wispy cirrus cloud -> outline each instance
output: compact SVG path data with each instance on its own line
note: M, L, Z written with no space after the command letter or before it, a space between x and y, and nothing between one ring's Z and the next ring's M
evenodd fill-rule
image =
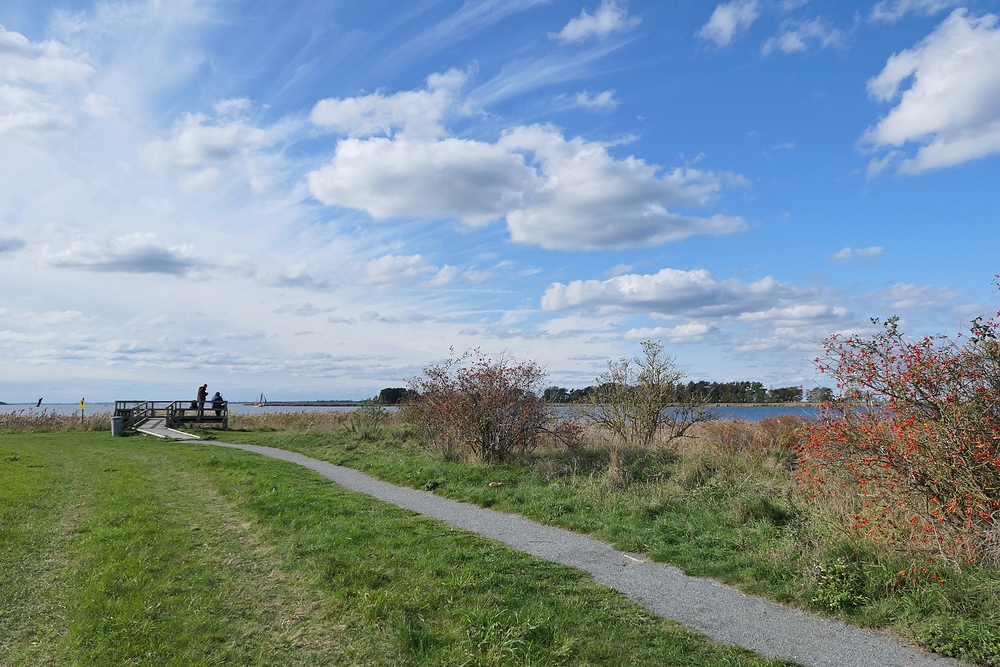
M949 8L957 6L962 4L962 0L883 0L875 4L869 14L869 21L895 23L907 14L914 13L929 16Z

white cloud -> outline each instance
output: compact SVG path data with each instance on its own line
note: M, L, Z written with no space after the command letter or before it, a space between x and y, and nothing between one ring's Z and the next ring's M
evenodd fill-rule
M428 287L442 287L449 284L461 274L461 268L446 264L439 269L435 275L423 284Z
M256 277L263 283L272 287L309 289L319 291L327 291L336 287L329 279L322 276L321 268L302 262L284 266L272 267L258 273Z
M919 13L925 16L930 16L945 9L962 4L962 0L883 0L873 6L868 19L872 21L894 23L908 13L913 12Z
M997 26L998 16L991 14L971 18L965 9L957 9L927 37L914 47L891 56L881 73L867 82L868 93L877 100L884 102L898 100L897 105L861 138L861 146L898 149L911 142L920 145L914 156L899 161L898 170L904 173L915 173L954 165L1000 152L1000 30ZM873 159L885 163L886 157Z
M653 245L703 233L720 234L738 231L746 227L742 218L727 216L689 217L668 211L668 205L708 205L721 190L724 181L741 182L739 178L690 168L678 169L661 174L661 168L634 157L617 160L608 153L608 145L576 138L568 140L553 126L516 127L504 133L496 144L448 137L437 141L412 141L404 137L393 138L345 139L338 143L332 163L309 174L310 192L322 203L364 210L377 219L392 217L455 218L474 226L505 218L513 241L551 248L585 249Z
M310 173L308 179L310 191L315 198L326 204L364 210L377 220L392 217L455 218L472 225L482 225L502 218L510 208L518 206L526 193L536 188L537 176L520 155L512 153L495 144L452 138L435 141L414 141L404 138L391 139L376 137L369 139L346 139L339 142L330 164Z
M612 111L617 107L618 103L614 96L614 91L608 90L596 94L592 94L588 91L579 92L576 96L576 105L589 111Z
M23 81L42 84L83 83L93 75L95 70L92 66L76 58L65 45L52 40L39 43L32 43L22 34L8 30L0 24L0 76L10 81Z
M104 273L140 273L165 274L179 276L187 274L196 268L205 268L207 264L193 255L188 245L166 246L159 244L153 234L136 233L115 238L102 245L91 242L73 242L68 249L54 253L46 251L45 258L50 265L61 268L73 268Z
M631 329L624 333L624 339L635 340L657 340L664 339L673 344L700 342L708 335L718 329L704 322L688 322L672 327L648 327Z
M442 122L446 110L454 105L456 94L467 81L467 73L453 69L446 72L433 74L428 77L426 90L405 91L386 96L379 92L363 96L340 99L327 98L315 104L310 116L314 124L352 137L378 135L390 136L396 129L409 136L423 138L444 136L445 132Z
M84 100L84 111L92 116L107 119L118 117L120 111L112 99L106 96L93 93L89 93Z
M618 161L608 153L607 145L576 138L569 140L551 126L516 127L504 134L499 143L508 150L529 153L538 166L541 185L526 199L529 206L508 210L507 222L513 241L557 249L588 249L652 245L681 239L696 234L723 234L741 230L746 226L742 218L717 215L706 218L688 217L670 212L667 206L708 204L721 189L723 178L714 173L690 168L678 169L662 174L660 167L631 156Z
M72 117L62 112L58 106L46 101L35 91L8 85L0 85L0 135L21 134L31 136L59 134L72 130L75 124Z
M603 280L572 281L568 284L554 283L547 288L541 301L543 310L554 311L585 308L603 312L644 312L676 317L725 317L765 311L788 302L800 303L808 298L809 294L797 287L769 277L750 283L744 283L735 279L721 280L702 268L688 271L666 268L655 274L630 274Z
M762 54L766 56L776 50L786 53L799 53L806 52L810 47L810 43L817 44L819 48L840 47L844 45L845 37L843 32L831 26L820 16L811 21L805 22L784 22L780 29L780 34L767 40L762 47Z
M251 125L243 118L213 123L205 114L185 113L175 125L170 140L155 140L146 145L140 153L140 161L144 166L160 171L171 169L201 169L212 164L224 163L272 145L275 140L266 131Z
M639 25L641 18L629 16L626 7L615 0L602 0L601 4L594 14L590 14L584 8L579 16L569 21L559 33L550 33L549 37L557 40L564 44L580 42L592 38L604 38L614 33L627 31Z
M389 254L369 262L366 268L364 282L368 284L383 286L398 283L414 283L421 280L429 273L437 273L437 267L429 265L420 254L405 256Z
M942 311L952 309L960 300L961 294L947 287L914 284L908 283L894 283L884 290L881 295L882 299L888 303L890 311L894 313L901 311L928 310Z
M271 311L276 314L286 314L298 317L313 317L317 315L333 312L334 308L326 307L318 307L309 302L297 302L284 305Z
M717 5L709 20L697 33L699 37L713 42L719 47L727 46L737 33L746 31L760 15L758 0L735 0L737 1Z
M865 248L857 248L845 247L829 257L833 260L843 262L858 258L871 260L882 254L884 249L878 245Z

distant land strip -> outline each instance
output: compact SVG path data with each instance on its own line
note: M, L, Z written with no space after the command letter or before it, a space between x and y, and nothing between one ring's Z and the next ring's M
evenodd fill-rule
M325 407L348 406L359 406L363 401L351 400L320 400L318 401L271 401L259 402L249 401L241 402L240 405L266 407Z

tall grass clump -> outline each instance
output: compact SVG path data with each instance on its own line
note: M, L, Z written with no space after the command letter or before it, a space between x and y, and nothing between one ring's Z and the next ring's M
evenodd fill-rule
M111 420L112 414L108 412L99 412L85 415L83 419L77 414L62 414L46 409L39 411L31 409L24 409L6 413L0 413L0 431L35 432L78 431L109 431L111 427Z
M332 432L341 428L348 422L351 413L347 411L333 410L323 410L309 411L239 413L230 413L229 420L230 429L250 431L290 431L313 432Z

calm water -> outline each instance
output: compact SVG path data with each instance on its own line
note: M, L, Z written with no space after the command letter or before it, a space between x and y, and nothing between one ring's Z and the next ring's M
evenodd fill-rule
M716 418L726 420L743 420L749 422L757 422L769 417L788 415L793 415L813 419L819 417L819 409L812 406L795 406L767 405L763 406L729 407L716 407L713 411ZM276 406L256 407L234 403L230 403L230 412L243 414L292 412L303 411L349 411L355 408L348 406L336 406L322 407L318 406L298 407ZM43 404L39 410L46 410L60 414L79 414L78 403L58 404ZM87 403L86 413L113 412L114 403ZM37 411L33 404L22 404L0 405L0 413L23 410L28 411ZM556 409L558 413L572 412L578 408L560 406Z

